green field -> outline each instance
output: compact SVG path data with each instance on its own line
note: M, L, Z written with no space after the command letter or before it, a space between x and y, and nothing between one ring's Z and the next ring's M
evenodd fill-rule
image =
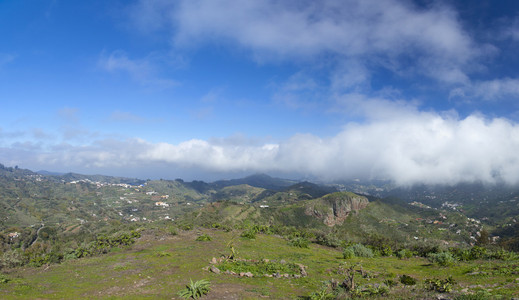
M448 299L476 293L481 298L465 298L461 299L509 298L519 295L519 261L481 260L458 262L451 266L441 267L421 257L399 259L394 256L384 257L344 259L340 249L311 244L306 248L293 247L280 236L257 234L255 239L239 238L240 231L227 232L208 229L197 229L188 231L179 230L177 235L167 234L160 230L145 230L136 243L128 248L115 248L107 254L87 258L68 260L60 264L45 265L38 268L27 267L2 270L8 282L0 284L2 299L89 299L93 298L110 299L165 299L178 298L177 292L192 280L208 279L211 283L211 289L204 299L256 299L261 298L284 299L307 299L312 293L320 291L332 279L340 283L347 277L349 268L354 266L354 278L358 291L358 297L371 298L435 298L438 294ZM207 269L213 257L217 259L230 254L229 241L238 252L234 260L261 261L265 260L305 265L308 276L283 278L256 276L251 278L212 272ZM429 279L446 279L450 274L456 282L449 294L431 291L425 281ZM385 294L372 295L374 286L385 285L389 281L397 284ZM405 274L417 279L416 285L408 286L399 283L399 277ZM351 296L343 289L336 289L338 299ZM202 234L210 235L212 241L195 241Z

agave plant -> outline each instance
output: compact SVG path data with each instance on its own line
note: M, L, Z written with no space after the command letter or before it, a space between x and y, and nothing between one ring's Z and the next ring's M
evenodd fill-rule
M186 288L178 292L179 296L186 299L190 298L197 299L208 293L210 289L210 283L209 281L204 279L194 282L190 279L190 284L186 285Z

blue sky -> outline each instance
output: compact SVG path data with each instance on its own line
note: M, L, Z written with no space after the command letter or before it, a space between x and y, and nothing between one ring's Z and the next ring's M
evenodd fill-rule
M214 179L235 177L257 172L289 177L334 180L358 178L373 179L390 179L402 184L474 181L518 183L519 179L519 73L519 4L515 1L429 1L396 0L258 1L205 0L195 1L87 1L0 1L0 96L2 116L0 122L0 163L32 169L154 178Z

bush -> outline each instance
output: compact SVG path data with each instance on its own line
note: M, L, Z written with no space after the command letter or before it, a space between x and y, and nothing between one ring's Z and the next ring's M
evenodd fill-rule
M10 281L12 280L6 275L2 274L0 274L0 275L0 283L8 283Z
M405 249L402 249L397 252L396 251L396 256L400 259L408 259L412 257L413 256L413 252L409 250Z
M196 299L205 295L209 292L210 288L210 282L204 279L194 282L191 279L189 285L186 285L186 288L178 292L179 296L186 299L191 298Z
M199 236L196 239L196 241L211 241L212 239L209 235L205 234L203 234Z
M455 259L450 252L441 252L439 253L430 253L426 256L430 262L438 264L440 266L449 266L454 264L456 260Z
M290 245L301 248L308 248L309 246L309 241L306 239L301 237L298 237L291 239L289 242Z
M326 246L331 247L338 248L341 244L341 240L336 236L332 234L331 234L320 233L316 235L316 239L315 243Z
M436 253L441 252L441 249L439 245L435 243L431 242L421 242L412 246L411 250L417 253L417 255L421 256L422 257L426 257L430 253Z
M312 293L309 297L310 300L322 300L331 299L335 299L335 295L332 293L328 292L328 288L326 286L322 288L321 289L321 290L317 292Z
M417 282L418 281L414 278L408 275L405 275L405 274L401 276L400 277L399 279L402 284L407 285L415 285Z
M179 235L178 234L177 228L173 227L171 227L168 229L168 233L173 236Z
M489 258L493 259L508 260L513 260L518 258L518 256L516 253L502 249L498 249L494 251L493 251L489 254L487 254Z
M255 239L256 237L256 232L254 230L250 229L245 231L239 236L249 239Z
M232 271L236 273L247 272L251 272L255 276L262 276L265 274L271 274L278 273L283 274L285 273L291 275L300 274L300 267L294 263L289 262L285 262L267 261L265 260L255 261L237 260L235 261L225 261L217 265L218 269L219 269L223 272L228 271Z
M451 291L452 291L452 286L456 283L454 279L453 279L451 275L449 278L445 279L428 279L425 281L428 290L434 291L442 293L447 293Z
M473 260L478 259L484 259L487 253L487 249L482 247L476 246L475 246L470 249L470 259Z
M368 248L361 244L355 244L351 246L350 246L345 249L345 251L348 249L352 249L354 256L359 257L363 257L370 258L374 257L373 252L370 248ZM344 252L343 255L344 257Z
M347 247L349 248L344 249L343 254L343 258L346 259L350 259L355 257L355 253L353 249L351 247Z
M398 285L398 282L391 279L388 279L384 280L384 283L387 287L392 288Z
M191 224L183 224L179 226L180 229L185 231L189 231L193 229L193 225Z

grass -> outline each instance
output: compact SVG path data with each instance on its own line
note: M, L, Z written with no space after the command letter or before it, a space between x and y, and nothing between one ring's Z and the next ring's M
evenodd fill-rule
M203 278L211 282L211 289L208 295L212 298L222 298L229 294L241 299L255 299L268 296L274 299L293 299L297 297L306 297L322 289L322 283L334 279L342 283L346 275L344 271L352 266L361 267L364 274L355 274L356 285L363 286L382 283L387 280L398 282L401 275L410 275L418 281L416 285L405 288L399 283L389 291L389 297L412 298L418 296L428 297L434 294L427 283L426 279L445 280L449 274L456 283L446 297L451 298L463 294L461 290L489 293L493 298L519 296L519 291L515 271L519 261L482 261L458 262L451 266L442 267L431 263L425 258L414 257L404 260L394 257L381 257L369 258L355 257L346 260L342 258L342 250L313 244L306 248L293 247L282 238L272 235L257 234L256 239L252 240L237 238L240 233L203 229L202 233L212 236L212 240L201 243L195 240L200 232L182 230L177 236L146 234L130 248L100 256L68 261L58 265L45 266L38 268L22 268L6 270L5 275L10 281L0 284L2 299L25 299L29 298L60 299L90 299L94 298L113 299L140 299L144 298L163 299L178 298L177 292L183 289L190 278L197 279ZM229 254L228 244L232 239L241 259L260 262L266 259L276 262L298 263L305 265L308 276L299 278L242 277L224 274L217 274L207 271L211 258ZM478 271L485 272L468 275Z

